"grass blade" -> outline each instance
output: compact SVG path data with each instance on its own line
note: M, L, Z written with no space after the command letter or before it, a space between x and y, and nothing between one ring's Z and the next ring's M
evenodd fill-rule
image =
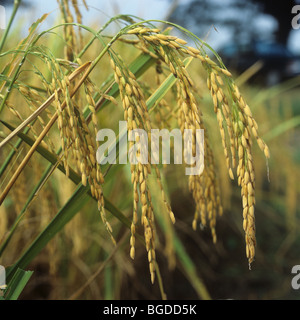
M18 268L11 279L8 283L7 288L4 295L4 300L17 300L24 288L27 284L33 273L32 271L25 271L19 268Z

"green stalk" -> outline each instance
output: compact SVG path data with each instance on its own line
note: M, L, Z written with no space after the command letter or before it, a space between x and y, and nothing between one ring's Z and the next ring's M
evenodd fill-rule
M12 14L9 21L8 25L2 38L0 44L0 52L1 52L3 48L9 32L11 28L12 24L17 12L19 7L21 3L21 0L15 0L14 2L14 6Z

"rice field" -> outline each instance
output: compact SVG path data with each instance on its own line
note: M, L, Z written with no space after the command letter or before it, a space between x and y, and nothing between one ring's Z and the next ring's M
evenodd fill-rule
M291 268L299 263L299 153L299 77L268 89L248 84L246 75L233 74L226 68L217 52L207 43L183 27L166 21L144 20L128 15L117 15L101 25L99 29L84 25L77 1L59 0L61 22L40 33L37 28L47 20L46 14L33 24L24 40L14 36L14 23L1 34L0 55L0 264L6 268L7 287L3 287L0 299L78 299L93 300L104 299L296 299L297 291L291 288ZM128 135L136 138L128 144L129 149L141 141L137 130L145 130L147 145L151 146L151 129L192 130L191 151L195 157L199 146L196 137L197 130L204 130L204 171L200 174L187 176L181 164L132 163L100 164L96 159L101 143L96 137L101 128L110 128L117 133L116 146L120 143L119 121L126 121ZM109 28L117 23L119 30L112 34Z

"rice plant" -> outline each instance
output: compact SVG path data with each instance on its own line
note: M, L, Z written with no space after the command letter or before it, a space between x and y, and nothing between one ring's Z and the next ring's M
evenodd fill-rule
M157 236L157 224L162 229L169 263L174 263L174 244L177 240L173 229L176 220L164 178L164 166L149 162L125 165L102 165L97 161L96 152L100 145L96 138L100 128L109 125L115 129L119 120L126 120L129 135L136 129L144 129L148 134L148 146L151 146L151 129L176 128L193 130L192 149L196 155L196 129L204 129L204 172L187 177L189 190L195 202L195 209L190 229L210 227L213 244L217 242L217 218L223 215L222 196L211 137L218 132L224 153L223 160L227 174L240 187L242 226L244 231L246 256L250 267L254 260L256 244L255 227L255 161L252 150L254 141L266 158L270 157L269 148L259 134L258 124L231 73L227 70L218 54L204 41L181 26L165 21L140 19L130 15L119 15L112 18L98 30L82 24L82 18L77 1L60 0L59 4L62 22L45 31L38 33L38 28L47 18L46 14L32 25L27 37L14 46L3 37L0 54L1 64L0 93L1 133L1 195L0 253L2 265L10 265L7 274L9 284L21 269L25 269L46 246L51 257L48 262L54 271L60 258L56 253L59 247L53 238L63 227L73 243L73 250L79 252L90 250L88 236L81 231L86 219L76 220L75 216L79 211L88 212L95 201L104 230L100 229L103 249L114 254L127 238L127 255L136 261L137 242L143 244L148 261L151 284L157 278L162 297L164 297L163 278L156 258L162 239ZM210 298L201 280L189 268L200 297ZM216 127L208 131L205 114L214 111ZM189 70L190 63L201 67L197 84ZM201 95L207 91L211 97L206 103ZM119 30L111 35L111 25L118 26ZM181 37L173 35L174 30L181 33ZM123 231L123 226L129 230L130 235ZM123 136L119 133L116 145ZM185 269L191 265L185 260ZM8 289L3 296L9 298ZM123 194L120 202L118 194ZM12 248L8 257L8 248Z

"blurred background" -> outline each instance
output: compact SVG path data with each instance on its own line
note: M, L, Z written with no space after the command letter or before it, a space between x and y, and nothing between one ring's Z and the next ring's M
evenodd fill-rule
M297 15L291 11L300 1L236 0L154 0L100 1L87 0L88 11L82 5L83 22L97 29L111 17L120 13L137 15L142 18L167 20L182 25L210 44L220 55L227 67L233 74L258 123L262 137L270 147L271 157L268 163L255 145L254 150L254 159L257 180L256 193L257 255L250 272L247 264L242 226L242 207L239 188L228 178L219 134L213 134L216 124L212 112L204 116L214 147L225 213L217 222L218 241L216 245L212 243L209 230L192 232L191 225L194 207L192 198L188 191L187 183L181 180L177 171L170 167L165 171L172 207L177 220L175 231L186 253L185 259L190 263L192 271L189 277L179 263L170 270L170 266L164 254L159 254L158 260L166 294L169 299L199 299L199 293L193 284L192 277L196 275L200 279L213 299L300 299L300 290L294 290L291 286L292 275L291 270L294 265L300 264L300 199L300 143L299 136L300 114L300 29L292 28L292 19ZM152 286L148 280L148 266L142 249L133 263L129 258L127 246L123 251L117 252L91 284L81 292L75 291L90 278L98 267L99 259L105 259L114 248L109 245L101 251L101 238L93 238L99 231L91 216L86 217L83 209L71 226L55 239L61 253L46 250L36 258L31 267L35 273L23 294L22 299L47 299L70 298L76 292L75 297L85 299L160 299L159 286ZM16 19L20 32L24 34L33 21L46 12L52 12L42 28L47 28L58 20L57 1L32 1L26 0ZM130 182L120 186L108 185L108 195L113 194L116 202L124 206L122 199L131 195ZM54 256L60 256L61 260L55 267L47 263L49 252ZM191 72L195 83L201 71L195 66ZM10 15L12 1L0 1ZM83 233L74 243L73 229ZM203 93L203 100L209 105L208 93ZM123 190L128 183L128 194Z

